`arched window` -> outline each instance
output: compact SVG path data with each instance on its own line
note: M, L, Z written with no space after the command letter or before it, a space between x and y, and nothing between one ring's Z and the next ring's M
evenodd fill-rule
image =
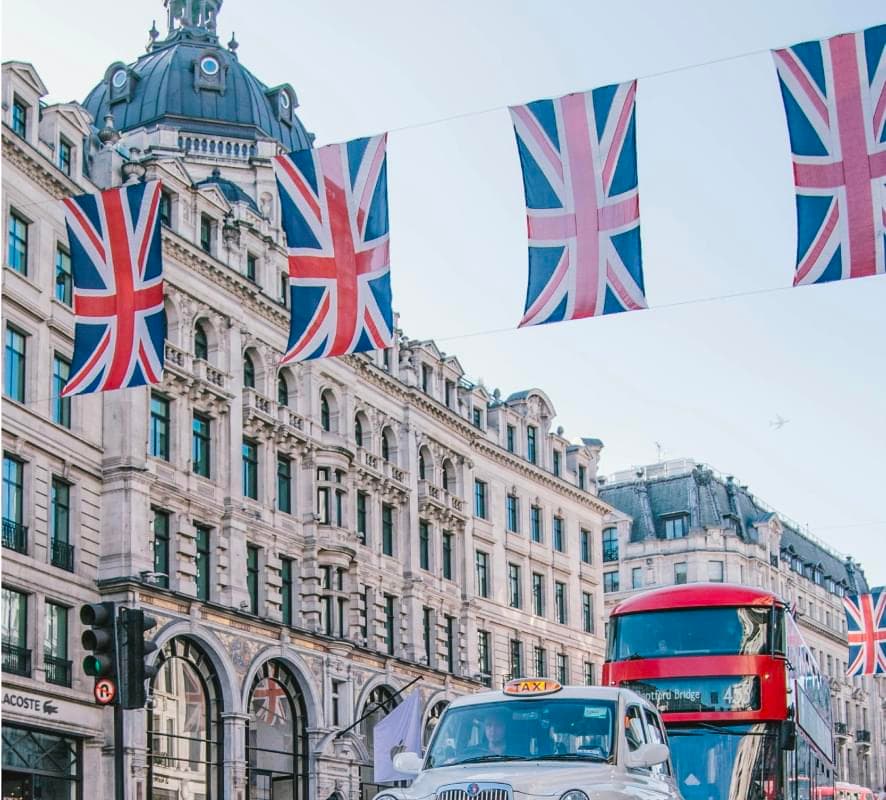
M433 705L428 714L423 731L423 743L426 748L436 726L443 712L450 703L446 700L441 700Z
M383 460L393 462L396 458L396 451L394 434L390 427L387 427L382 430L381 439L381 453Z
M255 369L253 361L250 355L248 353L243 355L243 382L245 387L255 389Z
M418 468L419 466L419 477L422 481L426 479L426 463L425 458L423 452L420 452L419 455Z
M303 694L295 677L280 663L272 660L265 663L253 679L248 706L249 715L246 750L246 758L248 766L250 800L280 797L295 800L305 800L308 796L308 748L306 711Z
M278 373L277 386L277 400L278 404L285 407L289 405L289 387L284 373L282 371Z
M354 437L356 446L361 447L363 446L363 428L361 420L359 416L356 416L354 424Z
M445 491L452 493L456 491L454 468L452 462L446 459L443 464L443 487Z
M222 796L219 757L222 747L220 693L215 669L201 649L190 638L178 637L167 642L158 655L158 671L152 681L153 708L146 714L147 732L148 800L160 800L170 797L170 789L179 797L186 790L190 796L216 800Z
M321 426L324 431L331 431L331 411L328 393L325 392L321 395L320 406Z
M378 722L394 709L400 703L400 698L394 696L394 690L384 685L375 688L370 694L359 714L358 718L373 710L360 724L359 729L365 740L366 748L369 755L368 763L362 764L360 768L361 790L361 798L367 798L371 797L384 787L373 783L373 763L374 729Z
M205 329L201 323L197 323L194 332L194 357L198 359L208 360L208 341Z

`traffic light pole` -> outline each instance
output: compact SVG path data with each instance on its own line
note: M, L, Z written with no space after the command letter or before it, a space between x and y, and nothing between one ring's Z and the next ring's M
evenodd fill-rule
M124 751L124 709L119 703L114 706L114 744L115 800L125 800L125 785L124 776L125 772Z

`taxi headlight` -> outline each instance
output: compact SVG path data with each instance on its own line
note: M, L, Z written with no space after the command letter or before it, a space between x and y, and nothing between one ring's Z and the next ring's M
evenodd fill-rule
M375 797L374 800L397 800L393 795L389 794L380 794Z
M580 790L574 789L568 791L561 796L560 800L588 800L587 794Z

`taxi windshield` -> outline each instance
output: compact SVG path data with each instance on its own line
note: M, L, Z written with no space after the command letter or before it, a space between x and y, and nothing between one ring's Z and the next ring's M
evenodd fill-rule
M429 748L426 769L470 763L519 760L608 761L612 755L615 726L616 710L614 701L594 699L558 699L547 697L534 699L519 699L447 708L437 728Z

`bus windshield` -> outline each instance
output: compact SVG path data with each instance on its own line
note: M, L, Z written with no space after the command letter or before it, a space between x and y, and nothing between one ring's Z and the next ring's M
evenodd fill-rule
M446 710L434 733L425 764L427 769L467 763L520 760L607 761L612 755L616 712L615 702L596 699L567 699L539 698L451 707Z
M656 658L682 656L742 654L747 655L768 654L770 650L769 621L771 609L751 607L702 607L627 614L613 618L611 625L608 660L617 661L641 658Z
M769 800L775 797L780 781L777 773L778 749L777 725L770 724L668 726L671 757L684 800Z

